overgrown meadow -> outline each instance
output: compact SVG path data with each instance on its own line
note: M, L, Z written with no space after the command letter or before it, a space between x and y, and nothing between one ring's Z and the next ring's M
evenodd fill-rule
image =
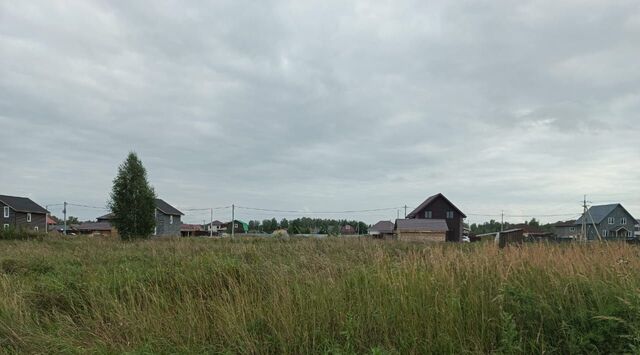
M0 349L6 353L266 353L304 354L309 353L345 354L478 353L640 353L640 248L624 244L554 245L536 244L498 250L491 244L410 244L361 238L293 239L163 239L126 242L105 239L49 237L29 240L0 240Z

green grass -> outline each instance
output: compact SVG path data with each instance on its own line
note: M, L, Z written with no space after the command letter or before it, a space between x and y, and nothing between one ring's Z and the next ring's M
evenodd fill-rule
M0 240L0 349L7 353L283 353L371 354L452 353L639 353L640 347L640 248L623 244L595 245L531 245L497 251L492 245L412 244L351 238L270 240L257 238L238 240L169 239L132 242L85 238L66 239Z

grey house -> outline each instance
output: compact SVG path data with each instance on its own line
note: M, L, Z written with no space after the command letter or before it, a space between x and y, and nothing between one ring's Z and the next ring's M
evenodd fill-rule
M156 208L156 212L155 216L156 220L156 227L154 231L154 235L159 236L181 236L181 224L182 226L181 218L184 214L161 199L155 199Z
M158 236L181 236L181 224L182 226L181 218L184 214L161 199L155 199L155 216L156 226L153 235ZM97 218L97 222L111 222L114 217L113 213L108 214Z
M580 232L580 228L576 224L576 220L572 220L564 222L558 222L553 225L554 234L555 234L557 238L564 239L573 239L577 238L577 237Z
M0 195L0 224L3 229L18 229L34 231L40 231L45 232L47 228L46 222L47 210L34 202L30 199L25 197L20 197Z
M590 207L585 215L581 216L576 222L576 228L581 234L581 227L584 219L587 225L586 237L590 240L598 240L598 234L604 239L627 239L633 236L636 219L620 204L611 204Z

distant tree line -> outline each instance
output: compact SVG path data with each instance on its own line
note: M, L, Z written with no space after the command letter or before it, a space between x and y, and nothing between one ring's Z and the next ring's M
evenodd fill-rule
M471 233L476 234L494 233L501 231L501 222L491 219L490 221L479 224L474 223L469 226ZM522 222L517 224L506 222L504 224L504 230L512 228L517 225L523 224L539 228L543 232L553 232L553 223L542 224L534 218L530 219L532 220Z
M287 229L290 234L323 234L336 235L340 234L341 229L347 225L351 226L356 233L363 234L368 234L368 225L361 221L347 220L324 219L303 217L294 219L290 221L284 218L280 221L274 218L261 221L255 220L248 221L249 232L254 233L258 232L271 233L279 229Z

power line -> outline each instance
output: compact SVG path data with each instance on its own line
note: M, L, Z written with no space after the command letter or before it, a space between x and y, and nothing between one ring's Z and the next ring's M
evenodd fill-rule
M240 206L234 206L239 209L262 211L266 212L287 213L312 214L329 214L352 213L359 213L374 212L394 210L404 208L404 206L396 207L362 210L355 210L333 211L314 211L292 210L283 210L260 208Z

